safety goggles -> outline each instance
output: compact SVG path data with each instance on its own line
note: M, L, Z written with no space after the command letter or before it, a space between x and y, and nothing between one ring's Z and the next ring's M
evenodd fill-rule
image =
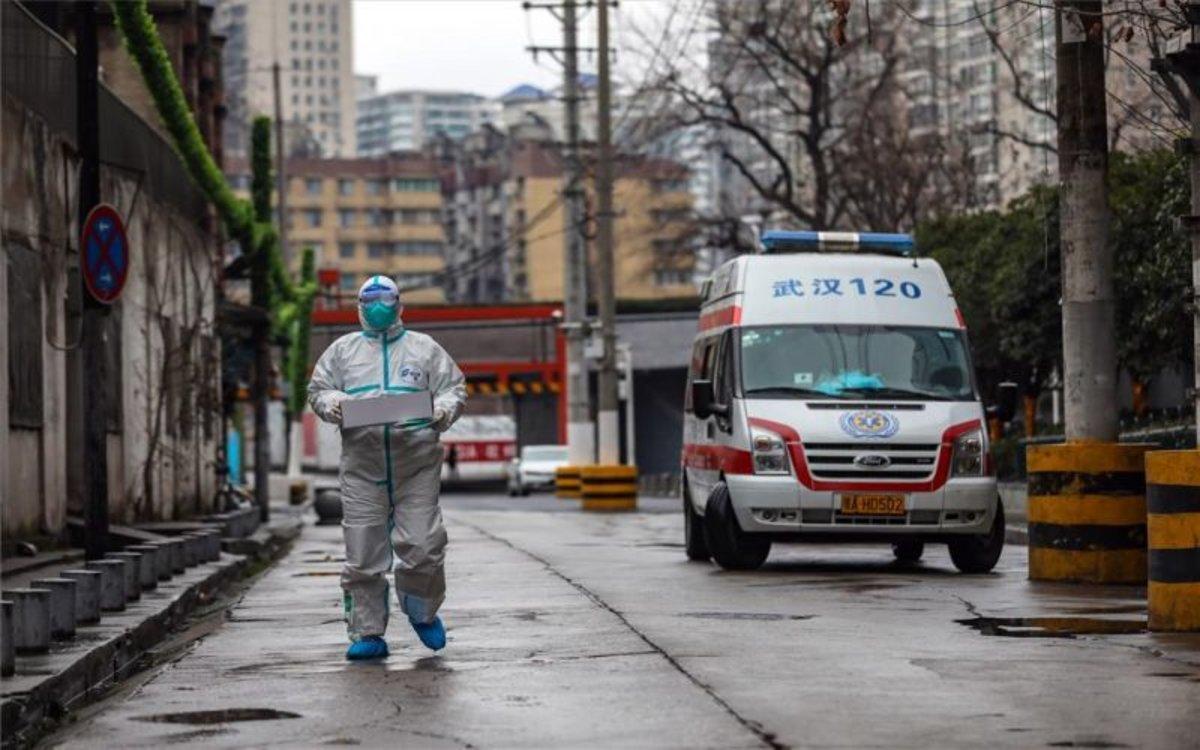
M361 291L358 298L359 303L364 305L369 303L380 302L390 306L395 305L399 302L399 295L397 290L383 286L371 286Z

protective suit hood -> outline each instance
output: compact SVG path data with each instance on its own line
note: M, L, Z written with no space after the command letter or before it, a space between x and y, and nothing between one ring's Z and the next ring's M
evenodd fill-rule
M404 329L401 315L403 308L400 302L399 291L394 281L387 276L376 275L368 278L360 288L358 295L358 318L364 333L369 336L377 336L385 333L389 339Z

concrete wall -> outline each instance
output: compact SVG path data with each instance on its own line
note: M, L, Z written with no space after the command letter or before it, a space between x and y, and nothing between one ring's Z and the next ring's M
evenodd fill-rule
M113 348L121 401L108 440L110 518L115 522L171 518L209 509L213 502L220 421L217 406L219 367L202 357L201 346L215 339L214 281L220 245L203 205L168 144L108 91L101 91L101 199L115 206L125 219L132 261L123 298L113 307ZM0 510L4 541L29 536L62 534L67 513L82 513L83 494L79 463L82 428L82 385L88 374L74 371L80 360L77 279L77 206L79 165L71 131L56 108L73 98L73 82L56 78L46 90L20 86L28 77L12 68L32 64L18 57L37 58L37 64L71 71L70 50L8 4L3 19L22 40L22 49L4 49L4 94L0 107L0 154L2 158L4 264L0 264L0 288L7 291L17 252L38 262L30 283L41 306L42 407L40 425L17 426L10 421L12 386L9 376L11 337L26 318L11 319L7 295L0 307L0 353L6 365L0 379Z

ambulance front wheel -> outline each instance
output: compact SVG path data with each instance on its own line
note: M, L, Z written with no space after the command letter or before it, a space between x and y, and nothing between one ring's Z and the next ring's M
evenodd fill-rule
M770 540L745 533L738 524L727 485L721 481L714 488L708 498L704 519L704 537L711 556L722 568L729 570L752 570L761 566L768 556L771 545Z
M1004 509L1001 500L997 497L997 504L992 526L987 534L975 535L949 542L949 552L953 563L960 572L971 574L989 573L996 565L1001 555L1004 545L1006 529Z
M695 511L685 477L682 495L683 503L685 543L685 550L687 558L692 561L708 561L711 556L705 538L703 517Z

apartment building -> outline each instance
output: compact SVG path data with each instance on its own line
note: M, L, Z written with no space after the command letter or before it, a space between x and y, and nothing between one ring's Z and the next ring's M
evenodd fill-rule
M411 151L421 149L431 140L437 137L459 140L484 125L496 121L500 110L499 104L480 95L458 91L399 90L380 94L368 95L358 100L357 139L359 156L379 156L396 151Z
M976 179L981 206L1000 207L1036 185L1057 182L1057 127L1052 114L1056 111L1055 12L1054 7L969 0L921 0L912 4L912 19L907 36L911 46L902 60L901 79L910 98L909 125L948 137L965 137ZM1159 131L1170 118L1163 99L1154 89L1154 74L1149 72L1150 54L1140 33L1131 40L1111 43L1115 51L1107 57L1108 116L1111 148L1135 150L1163 144ZM1121 24L1113 20L1109 32Z
M445 179L447 262L455 272L448 278L447 293L451 302L554 301L562 299L564 240L567 225L562 196L564 173L561 157L548 129L525 126L502 133L490 127L469 137L451 153ZM697 290L692 282L695 264L691 197L686 167L670 160L622 155L618 163L614 188L615 226L615 291L619 299L656 299L694 296ZM590 267L594 269L594 245L589 242ZM588 206L596 205L589 185Z
M229 111L224 143L231 154L245 155L249 146L249 125L257 115L274 116L273 66L277 62L281 69L280 91L283 119L296 130L309 130L323 156L352 157L356 154L355 110L355 81L353 71L352 0L218 0L213 27L225 37L224 78Z
M367 277L377 274L392 276L400 287L406 303L442 303L444 236L442 224L442 197L436 163L417 154L401 154L377 159L293 159L288 161L288 245L285 255L295 267L305 246L314 247L318 270L338 272L338 292L350 300ZM239 193L248 193L251 178L245 159L230 162L228 172Z

